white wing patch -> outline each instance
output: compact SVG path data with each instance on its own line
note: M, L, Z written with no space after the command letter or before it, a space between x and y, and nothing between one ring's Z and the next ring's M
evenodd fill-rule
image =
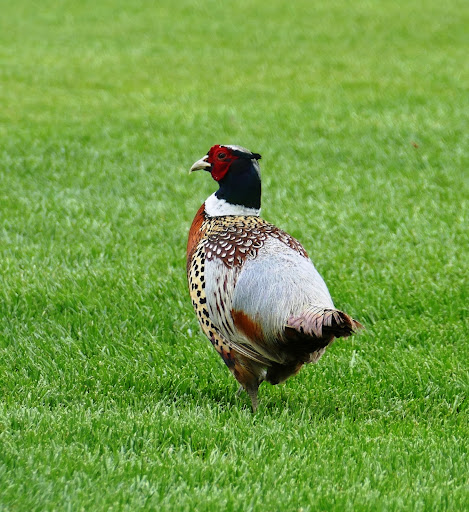
M278 240L270 238L259 251L257 257L246 261L241 270L236 282L232 304L233 309L242 311L249 316L259 322L267 339L274 341L283 330L289 316L304 310L308 306L313 305L329 308L335 308L325 282L317 271L312 262Z

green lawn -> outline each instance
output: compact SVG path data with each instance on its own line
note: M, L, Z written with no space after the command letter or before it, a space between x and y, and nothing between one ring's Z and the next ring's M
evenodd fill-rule
M468 47L469 7L466 0L411 0L407 2L285 1L109 1L1 2L0 29L0 511L167 511L458 511L469 510L469 349L468 345L469 231L469 88ZM237 143L263 154L263 216L300 239L327 282L336 304L364 323L367 330L355 338L336 342L317 366L309 366L281 387L261 386L259 411L253 416L247 396L235 397L237 384L199 329L186 289L185 243L192 216L216 186L206 173L187 176L190 165L216 143Z

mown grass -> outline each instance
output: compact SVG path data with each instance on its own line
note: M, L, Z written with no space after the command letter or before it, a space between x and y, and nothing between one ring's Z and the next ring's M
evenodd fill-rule
M463 510L469 508L468 413L469 360L468 337L468 88L467 47L468 6L462 1L413 0L405 4L335 1L313 6L310 2L137 2L46 1L38 5L23 0L3 5L0 20L0 190L1 220L0 243L0 510ZM184 252L188 227L197 208L215 187L207 175L187 176L188 167L215 143L239 143L263 154L264 217L300 238L329 285L336 304L367 325L361 336L335 343L317 366L306 368L283 387L261 387L259 412L251 414L247 397L235 398L236 383L198 329L186 289Z

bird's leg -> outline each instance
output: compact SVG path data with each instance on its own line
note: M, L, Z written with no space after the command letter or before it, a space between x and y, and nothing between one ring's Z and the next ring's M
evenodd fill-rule
M231 353L234 355L233 362L229 367L237 381L240 383L240 387L237 392L238 397L243 390L247 392L251 400L253 411L254 413L256 411L258 404L258 400L257 396L259 387L265 377L265 370L264 366L232 350Z
M239 397L243 391L247 392L251 400L253 411L255 413L258 406L258 396L257 398L258 391L258 387L256 388L250 388L245 390L245 388L241 385L240 385L236 393L236 397Z
M247 391L251 400L253 412L255 413L257 409L258 405L258 387L254 388L256 389L248 389Z
M236 393L236 397L239 397L243 391L247 392L251 400L253 411L255 413L258 406L258 396L257 398L258 391L258 387L254 387L246 389L241 385L240 385Z

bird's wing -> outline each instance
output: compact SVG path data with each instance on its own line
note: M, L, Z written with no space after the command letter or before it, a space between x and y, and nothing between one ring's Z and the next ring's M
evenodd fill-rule
M246 261L240 271L235 284L233 294L232 309L241 313L260 326L261 331L266 339L273 342L281 336L288 319L292 315L302 313L309 305L314 304L321 307L335 309L327 288L322 278L317 271L310 259L276 239L269 239L258 252L257 257Z
M269 366L272 364L272 360L264 356L255 350L244 344L229 340L226 340L227 345L232 349L243 355L248 358L259 363Z

